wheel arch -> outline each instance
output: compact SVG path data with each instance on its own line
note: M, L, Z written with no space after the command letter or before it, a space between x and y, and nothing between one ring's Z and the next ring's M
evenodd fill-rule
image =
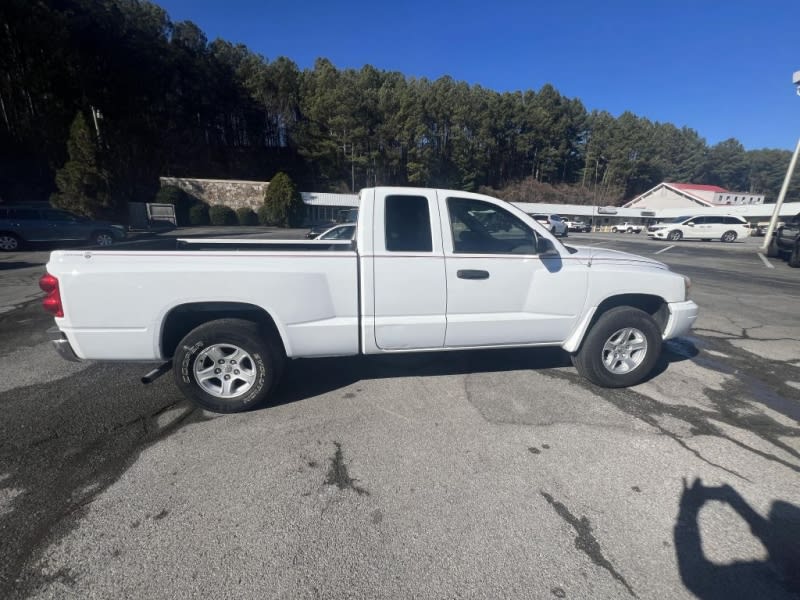
M289 349L285 338L273 317L262 307L252 304L240 302L220 301L207 301L205 302L190 302L175 306L167 312L162 320L159 333L158 346L160 354L163 358L169 358L173 356L178 344L183 337L196 327L211 321L228 318L238 318L256 323L260 328L264 336L269 338L276 342L285 356L289 356Z
M627 306L639 309L652 316L662 334L666 328L670 314L668 303L664 298L655 294L637 293L624 293L609 296L602 300L596 307L591 310L579 324L573 333L561 347L570 353L578 351L585 337L602 314L613 308Z

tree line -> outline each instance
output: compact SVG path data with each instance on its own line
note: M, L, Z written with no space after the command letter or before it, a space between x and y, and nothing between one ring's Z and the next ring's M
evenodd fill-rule
M64 203L81 193L97 199L106 211L123 211L127 201L151 200L157 189L159 175L268 180L277 172L287 172L300 189L312 191L352 191L371 185L423 185L471 190L538 189L550 185L586 202L619 203L665 180L713 184L735 190L766 194L769 201L775 199L791 154L787 150L747 150L734 138L711 146L693 129L657 122L626 112L616 118L606 111L588 111L579 99L565 97L549 84L536 91L501 92L443 77L432 81L365 66L359 69L338 69L328 60L320 57L310 69L301 69L285 56L270 60L241 45L217 39L210 42L196 25L187 21L173 22L161 7L143 0L4 0L0 14L0 200L47 199L53 191Z

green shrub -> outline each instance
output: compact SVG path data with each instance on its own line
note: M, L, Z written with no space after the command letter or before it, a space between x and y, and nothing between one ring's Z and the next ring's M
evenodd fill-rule
M283 227L298 227L302 224L305 214L305 206L301 195L297 190L294 184L287 174L279 172L271 180L265 193L264 203L267 208L267 219L269 223Z
M209 214L209 208L207 204L203 203L199 203L191 207L189 211L189 223L194 226L201 225L208 225L210 221Z
M236 214L239 225L258 225L258 217L255 212L251 208L247 207L242 207L236 210Z
M209 210L210 221L212 225L235 225L238 223L235 211L231 208L224 205L217 204L211 206Z
M191 209L199 202L196 198L190 195L182 189L176 186L167 185L159 189L154 198L153 202L170 204L174 205L177 223L180 226L191 224L190 213Z
M257 216L259 224L264 225L272 225L271 212L270 208L266 204L262 204L258 209Z

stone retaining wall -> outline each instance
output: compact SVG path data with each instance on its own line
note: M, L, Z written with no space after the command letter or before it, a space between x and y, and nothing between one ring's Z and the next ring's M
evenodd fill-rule
M161 187L169 185L179 187L191 195L210 205L221 204L228 206L235 210L242 207L249 207L255 210L262 205L269 182L234 180L224 180L189 178L167 177L160 177Z

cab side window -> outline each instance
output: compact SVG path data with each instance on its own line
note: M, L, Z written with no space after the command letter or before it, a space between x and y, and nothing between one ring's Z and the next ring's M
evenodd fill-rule
M536 235L524 222L505 210L493 204L479 200L459 198L448 198L447 202L453 243L454 253L497 254L523 253L528 254L536 254Z

